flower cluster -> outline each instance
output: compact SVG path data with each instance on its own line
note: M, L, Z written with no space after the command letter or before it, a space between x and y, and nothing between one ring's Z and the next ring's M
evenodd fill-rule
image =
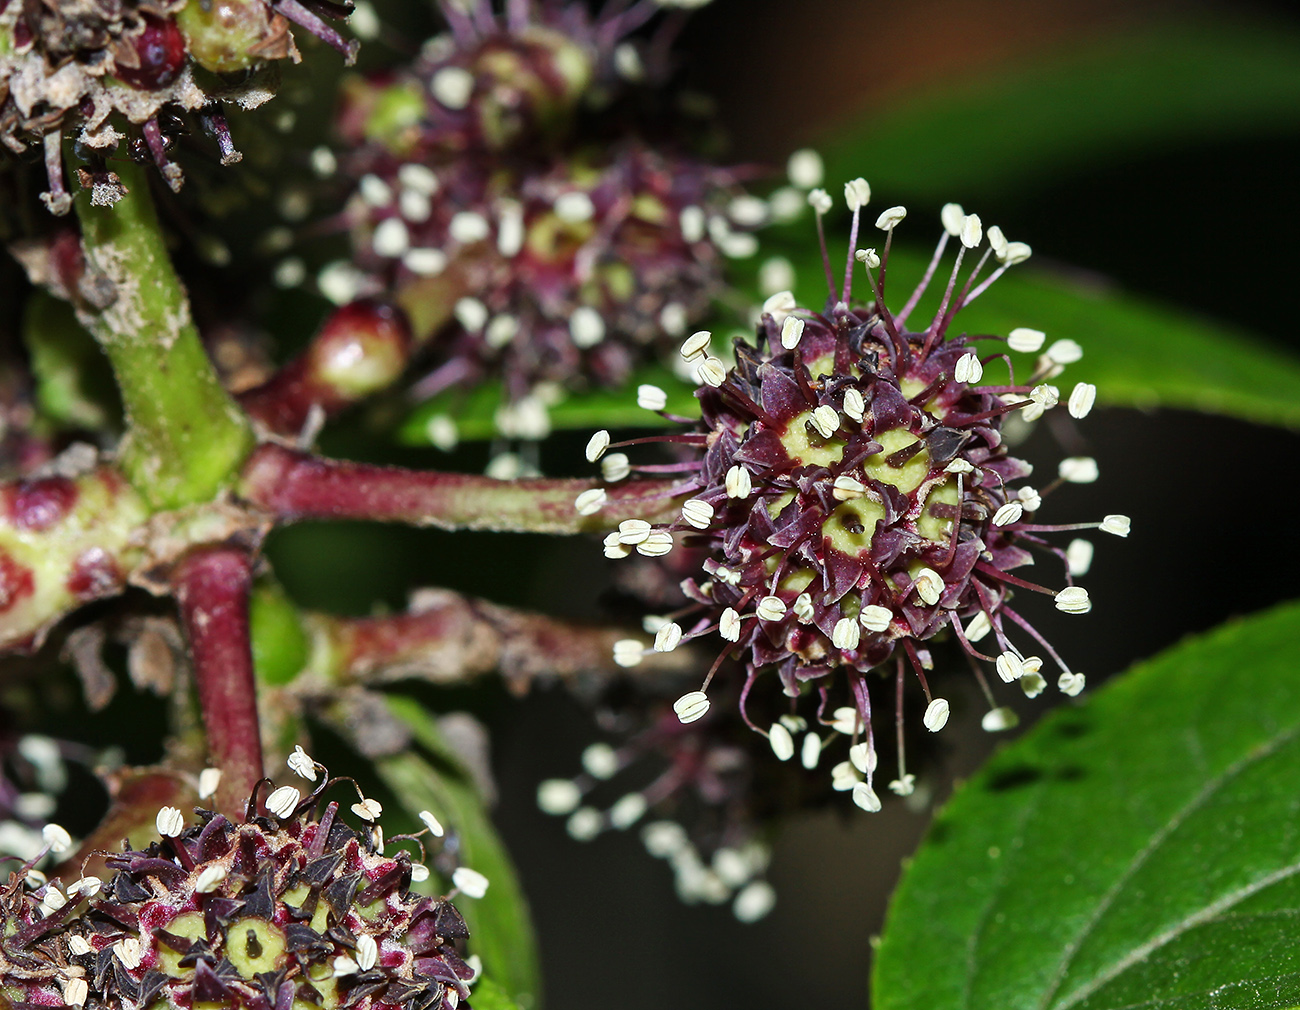
M169 157L175 142L170 129L177 112L196 112L204 129L215 137L224 165L240 160L219 104L226 101L251 109L273 96L271 84L255 79L231 86L210 75L244 72L271 60L300 57L288 27L295 22L352 58L356 44L345 41L323 18L344 15L352 8L319 0L223 0L218 4L164 0L79 0L75 3L24 3L19 0L0 1L0 143L20 154L32 141L42 144L49 185L41 199L53 214L66 214L72 205L61 162L64 132L72 129L90 167L79 170L81 185L91 189L95 204L112 204L120 197L121 185L104 160L127 140L133 157L153 161L172 189L180 189L183 172ZM131 125L123 134L118 115Z
M697 369L702 418L689 432L661 439L696 448L690 459L667 467L682 473L671 494L686 496L678 521L662 525L627 519L604 540L607 557L663 556L681 545L704 550L703 574L682 583L691 605L658 628L651 648L661 652L716 633L725 646L701 688L681 697L674 707L683 724L702 718L709 709L708 684L728 655L746 666L740 713L784 761L799 756L810 770L840 733L849 739L848 759L832 768L833 784L869 811L881 806L872 782L877 764L868 673L893 671L897 693L900 764L890 789L905 796L915 787L903 760L901 733L905 669L910 666L925 693L924 726L936 733L948 720L949 704L930 690L931 639L947 629L958 639L991 702L984 728L993 732L1014 725L1014 711L994 704L980 662L1034 698L1047 686L1039 649L1058 667L1057 687L1070 696L1083 689L1084 676L1070 668L1012 603L1014 589L1049 594L1063 613L1083 614L1092 607L1087 592L1072 581L1085 568L1091 545L1079 540L1068 552L1049 546L1042 533L1091 528L1126 537L1130 521L1114 514L1099 523L1053 526L1036 521L1043 499L1062 483L1096 480L1096 463L1087 457L1064 460L1057 479L1041 489L1020 483L1032 468L1009 453L1000 426L1013 411L1032 421L1064 400L1071 417L1082 419L1094 405L1095 386L1078 382L1067 397L1050 381L1083 353L1075 342L1063 339L1045 348L1042 332L1018 328L1006 339L1009 350L1041 353L1030 377L984 384L984 366L1009 356L989 338L950 333L953 317L1031 250L990 226L986 236L979 218L950 203L943 211L944 232L924 278L898 313L886 307L884 284L894 229L907 215L903 207L888 208L875 221L885 238L883 252L857 246L860 217L871 191L860 178L844 188L854 220L842 293L833 286L824 312L799 308L790 292L776 293L764 305L756 347L737 341L733 368L710 352L710 333L698 332L684 342L680 354ZM771 672L779 680L791 710L768 726L754 725L747 708L760 675ZM937 309L925 329L905 326L953 239L959 251ZM1014 574L1041 549L1064 563L1064 588L1049 588ZM606 480L626 479L634 468L601 431L588 444L588 460L604 459ZM864 267L874 300L864 308L850 307L854 264ZM631 638L616 645L615 660L633 666L649 648ZM597 488L576 501L580 512L598 512L605 493ZM809 194L819 222L832 203L824 190ZM806 693L818 699L812 721L794 711ZM642 389L642 405L662 408L662 391ZM980 257L963 282L962 265L971 254ZM980 648L986 638L997 644L991 655Z
M452 32L433 39L409 69L354 85L346 92L338 128L350 150L336 164L355 186L343 216L353 238L353 259L328 265L318 278L322 293L339 304L359 295L389 297L408 311L417 341L442 333L437 368L415 388L421 398L490 374L504 375L508 402L528 401L541 385L617 384L666 337L683 336L717 296L725 258L751 256L758 248L750 231L767 219L767 205L741 192L737 174L645 140L637 116L607 109L615 93L654 76L631 33L668 4L647 0L631 5L615 3L595 18L576 3L511 4L499 15L488 0L469 4L441 4ZM505 419L504 433L537 439L545 427ZM536 398L514 414L529 417Z
M425 897L409 891L411 882L428 878L429 870L403 850L386 855L377 801L361 797L350 809L366 826L358 831L340 820L337 802L323 803L323 792L338 781L325 774L305 798L295 786L281 786L266 795L261 815L256 791L241 823L201 808L191 825L176 807L162 807L156 818L160 842L107 856L111 879L84 876L63 888L33 868L46 851L63 852L71 845L67 833L56 824L45 827L46 848L12 875L0 898L0 991L15 1005L131 1007L341 1007L390 1010L465 1006L477 969L456 951L469 932L450 899ZM488 880L463 866L452 874L457 893L480 898ZM313 782L324 769L298 748L289 766ZM200 779L200 793L213 789L219 773L209 769ZM444 833L433 814L422 814L429 835Z

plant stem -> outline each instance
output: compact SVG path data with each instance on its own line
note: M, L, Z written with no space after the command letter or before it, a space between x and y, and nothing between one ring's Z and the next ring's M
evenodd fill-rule
M252 565L250 557L241 551L221 547L201 549L179 563L172 578L193 660L197 688L213 766L221 769L222 777L217 796L217 809L230 814L241 813L254 785L264 773L249 627L249 598Z
M580 479L540 479L504 481L484 476L416 471L328 459L266 443L254 453L244 470L240 491L245 498L285 521L309 519L357 519L457 529L564 534L605 531L632 517L659 523L676 518L680 500L673 495L677 483L671 479L628 481L606 487L607 502L598 514L579 516L573 502L581 492L601 486L599 481Z
M88 190L75 200L81 224L87 268L111 283L113 299L103 310L81 309L78 317L96 338L112 364L126 412L128 431L119 451L121 467L135 486L155 508L174 508L211 499L232 477L252 446L252 433L246 418L222 388L191 319L187 297L169 259L144 174L135 165L123 164L117 169L129 192L113 207L92 207Z

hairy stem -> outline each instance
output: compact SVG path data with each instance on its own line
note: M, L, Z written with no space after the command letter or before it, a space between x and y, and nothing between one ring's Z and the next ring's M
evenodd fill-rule
M674 519L680 506L672 480L626 481L606 488L608 500L598 514L580 516L573 505L577 495L600 485L598 481L578 479L541 479L505 481L477 475L424 472L327 459L266 443L255 452L245 469L239 491L247 499L285 521L309 519L357 519L457 529L564 534L606 531L628 517L657 522Z
M248 554L229 548L210 548L198 550L179 563L172 577L192 657L199 699L212 763L223 771L217 798L217 809L230 814L241 812L254 785L264 773L249 627L249 598L252 564Z
M248 421L222 388L191 319L187 297L169 259L143 172L125 163L117 170L130 191L111 208L91 206L89 191L83 191L75 201L82 228L87 269L102 277L112 297L102 310L83 305L78 317L96 338L112 364L125 409L128 431L120 449L120 463L128 478L155 508L173 508L211 499L230 480L253 444Z

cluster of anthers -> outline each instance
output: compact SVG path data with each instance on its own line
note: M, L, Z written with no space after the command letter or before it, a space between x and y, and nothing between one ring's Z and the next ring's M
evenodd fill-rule
M365 1010L429 1010L469 1005L470 985L480 973L476 958L462 959L459 948L469 933L451 899L482 897L488 879L464 866L452 871L453 891L440 899L412 893L410 884L429 878L429 869L403 848L386 854L378 801L361 795L350 809L364 825L359 831L342 822L337 801L323 802L324 791L341 782L298 748L289 760L290 769L313 784L308 796L289 784L274 789L260 802L260 782L241 822L201 808L191 824L177 807L162 807L155 821L160 840L140 850L105 854L112 878L83 876L64 887L35 868L47 854L68 852L72 841L62 826L47 824L42 849L12 873L0 894L0 994L12 1006L306 1008L356 1007ZM424 811L422 832L390 838L386 845L407 842L425 855L421 836L443 836L443 828L432 814ZM211 796L218 784L220 771L208 768L199 778L200 796Z
M1071 669L1011 602L1015 589L1047 594L1065 614L1084 614L1092 608L1087 591L1073 582L1089 566L1093 545L1077 539L1065 550L1049 545L1042 534L1090 529L1127 537L1130 519L1113 514L1096 523L1045 525L1036 519L1045 497L1064 483L1096 480L1097 464L1086 456L1065 459L1049 485L1011 487L1031 474L1031 466L1009 454L1000 425L1014 411L1031 421L1062 403L1076 420L1088 416L1096 387L1079 381L1066 396L1050 381L1083 355L1077 342L1061 339L1046 347L1043 332L1016 328L999 347L992 337L949 334L954 316L1032 251L953 203L943 207L943 234L920 283L897 313L886 307L885 280L894 230L907 214L903 207L888 208L874 222L884 236L883 249L858 248L859 222L871 191L860 178L844 187L853 224L842 292L837 291L823 245L830 296L824 312L799 308L789 291L772 295L763 307L756 347L737 340L731 368L710 352L710 333L694 333L680 349L695 369L702 415L686 432L613 443L605 430L591 437L586 458L601 461L606 482L624 481L634 472L681 475L664 495L687 497L675 522L624 521L604 539L606 557L661 557L682 546L704 551L703 575L681 583L690 604L658 627L652 645L631 638L615 644L615 661L633 667L647 654L717 634L725 646L700 686L674 703L683 724L698 720L709 711L708 684L729 655L747 668L739 706L746 723L767 737L776 756L815 769L832 740L848 737L848 758L833 766L832 784L869 812L881 808L872 782L878 762L867 673L893 669L899 766L889 789L907 796L916 781L906 770L902 739L905 668L911 666L925 695L924 726L935 733L948 722L949 703L932 692L927 677L934 664L927 640L951 628L990 703L982 725L991 732L1014 726L1016 713L995 703L980 663L1036 698L1048 684L1040 649L1058 669L1056 687L1069 696L1083 690L1085 676ZM748 711L753 686L765 671L777 675L791 709L766 727L755 725ZM923 330L905 326L953 240L958 252L937 310ZM611 449L655 440L696 450L683 462L638 467ZM1064 588L1049 588L1015 574L1037 551L1055 554L1064 566ZM855 263L865 270L873 300L864 308L850 307ZM1017 382L1008 351L1038 354L1031 376ZM607 496L595 488L576 499L580 514L598 513ZM664 391L643 385L637 402L662 414ZM1001 359L1009 370L1006 382L982 384L985 366ZM820 223L833 201L817 188L808 197ZM805 693L817 697L815 715L807 719L795 709ZM963 281L962 264L979 255Z

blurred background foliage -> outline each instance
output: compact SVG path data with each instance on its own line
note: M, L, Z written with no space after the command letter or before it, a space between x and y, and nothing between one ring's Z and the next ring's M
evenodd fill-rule
M898 277L906 285L938 232L938 207L952 199L1035 248L1034 269L1001 281L967 321L1000 332L1019 324L1078 339L1086 351L1076 378L1097 383L1102 403L1082 431L1102 473L1098 484L1067 488L1053 516L1063 522L1116 511L1132 515L1134 536L1099 551L1087 584L1097 605L1086 621L1026 608L1064 655L1088 674L1090 686L1191 633L1292 596L1300 541L1288 532L1286 498L1277 491L1300 424L1300 341L1294 324L1292 226L1300 217L1294 167L1300 154L1300 23L1284 5L926 0L904 5L843 0L716 0L690 20L679 47L683 75L715 100L736 159L771 168L774 186L789 151L811 143L827 155L828 189L859 173L872 181L874 207L908 205ZM532 907L551 1007L702 1008L787 1001L799 1006L863 1006L871 945L905 857L915 849L933 803L979 766L999 741L979 730L980 704L963 676L944 682L955 712L945 736L917 742L923 788L912 805L894 800L870 818L845 804L787 819L774 833L777 911L756 926L740 926L725 908L681 906L664 866L646 856L635 836L612 833L581 846L533 805L539 779L572 774L597 731L582 704L554 688L515 701L501 689L414 692L439 712L467 707L489 723L499 800L495 815ZM280 530L267 548L286 591L302 606L352 614L402 606L411 588L437 584L574 618L601 615L609 577L595 542L332 524ZM262 120L231 118L249 160L234 174L196 171L168 223L190 241L178 253L202 322L240 302L284 358L318 326L327 305L308 291L255 284L275 263L259 244L267 215L309 200L308 221L328 215L330 199L302 189L307 145L324 134L337 62L322 58L286 72L283 96ZM467 443L449 455L399 437L406 408L390 400L332 425L321 444L330 453L417 465L481 469L491 448ZM76 718L88 742L124 742L131 763L154 761L153 736L121 730L163 718L163 704L125 688L107 711L81 716L77 689L68 675L41 688L49 727ZM360 66L376 68L410 53L435 24L429 10L408 0L379 0L383 39L364 48ZM584 430L632 400L571 405L573 429L546 442L539 461L547 474L583 473ZM804 292L820 292L808 218L768 239L793 258ZM1040 425L1022 453L1050 473L1062 452L1053 432ZM0 269L0 304L17 305L25 289L9 263ZM344 247L325 227L310 244L322 263ZM9 707L31 713L37 699L10 685ZM0 340L17 338L13 313L4 312ZM59 811L72 828L88 826L87 812ZM1017 702L1026 720L1048 708ZM396 789L402 769L382 772Z

